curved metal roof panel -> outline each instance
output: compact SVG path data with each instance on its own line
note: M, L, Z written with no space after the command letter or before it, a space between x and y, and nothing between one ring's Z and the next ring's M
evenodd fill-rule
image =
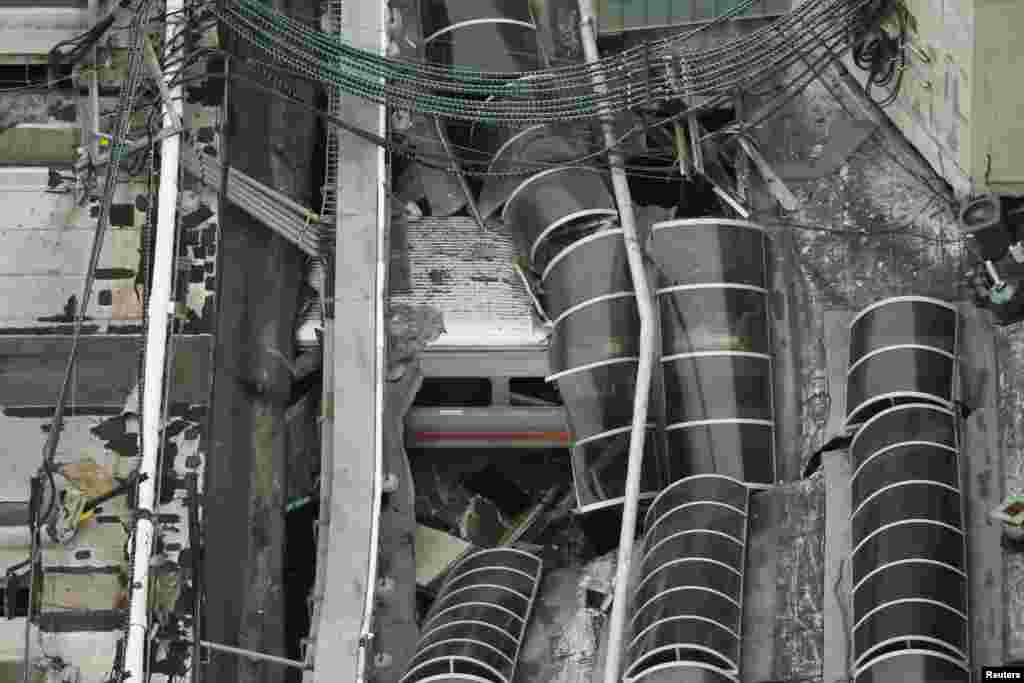
M510 683L514 677L515 667L526 624L539 587L542 565L540 558L526 552L510 548L492 548L478 551L464 558L452 568L423 626L422 635L402 681L406 683L424 683L428 681L473 681L481 679L498 683Z
M626 680L643 679L646 672L669 671L678 676L667 680L684 680L689 670L703 671L702 665L710 665L710 671L732 678L739 672L743 583L749 490L740 481L716 475L699 475L677 481L662 492L649 508L645 521L645 551L640 570L640 579L632 600L631 639L627 648Z
M846 400L847 425L864 423L881 410L899 403L926 402L951 408L954 398L959 329L959 318L956 309L949 303L924 297L896 297L878 302L860 312L850 325L850 363L847 375Z

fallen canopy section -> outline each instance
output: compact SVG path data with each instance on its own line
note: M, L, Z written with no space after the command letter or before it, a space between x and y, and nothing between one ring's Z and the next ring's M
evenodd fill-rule
M582 224L591 226L595 219L613 218L618 215L614 202L601 173L597 169L579 166L566 166L541 171L521 181L508 197L501 217L505 224L514 228L514 233L528 254L532 266L536 269L543 269L554 255L550 249L543 249L542 244L557 236L558 231Z
M644 553L641 561L640 580L632 600L631 635L627 648L626 682L646 683L676 681L699 683L738 682L740 653L743 583L749 502L749 489L740 481L713 473L679 480L659 494L646 513Z
M520 0L425 0L422 4L423 31L427 59L434 63L494 73L509 73L510 77L517 72L535 71L541 68L537 30L527 2Z
M547 380L556 381L566 406L573 435L572 462L575 492L579 511L584 513L621 504L624 494L639 354L637 333L639 322L636 298L628 268L621 229L603 229L588 235L563 248L549 263L542 276L554 329L548 353L553 374ZM660 481L652 461L657 448L654 438L648 438L644 443L648 454L642 474L641 497L649 500L658 492ZM549 232L537 239L541 245L557 237L557 232Z
M896 403L925 401L952 408L959 321L957 309L951 304L937 299L915 296L903 296L880 301L860 312L850 324L850 353L846 395L847 425L862 423L878 411Z
M579 513L619 506L624 498L630 436L638 365L639 313L624 247L622 230L617 228L615 204L601 173L589 167L566 166L541 171L521 180L504 201L503 221L517 237L534 270L542 273L548 310L555 326L548 351L552 373L546 380L556 382L566 407L573 439L572 456L574 483ZM512 140L507 148L514 148L516 139L535 142L536 149L563 150L550 130L537 129ZM661 481L653 467L644 467L641 497L649 499L656 495ZM650 437L644 444L650 455L644 464L652 464L657 441ZM505 159L514 162L514 156L499 156L495 163Z
M771 486L776 480L774 421L774 381L769 299L768 237L761 226L742 221L709 218L670 221L654 224L651 251L658 270L658 296L661 312L662 340L669 454L666 476L669 482L694 473L715 473L732 477L754 486Z
M862 426L851 443L852 539L853 662L856 680L864 683L900 680L909 683L969 681L968 607L963 502L961 492L956 416L953 412L932 403L900 404L877 413Z
M478 551L460 561L451 571L422 626L420 642L400 683L511 683L529 615L536 598L542 570L542 561L532 554L512 548L495 548Z
M509 196L523 181L530 171L544 170L544 165L567 163L586 155L587 149L567 132L563 134L553 124L539 124L516 131L500 127L480 124L473 130L472 145L476 149L485 151L495 149L486 168L487 173L478 202L478 209L485 218L489 217L505 203Z

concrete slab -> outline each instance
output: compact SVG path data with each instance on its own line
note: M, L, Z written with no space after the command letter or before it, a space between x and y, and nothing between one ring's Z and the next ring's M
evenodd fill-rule
M53 406L63 380L71 344L71 336L19 336L0 336L0 406ZM138 381L138 359L143 347L143 337L134 335L84 336L80 342L76 381L70 402L79 406L106 406L120 408ZM185 335L174 338L174 361L170 401L175 402L202 403L207 400L211 378L211 355L212 339L210 335Z
M845 421L846 405L846 379L849 360L849 324L857 313L850 309L830 309L824 311L825 342L829 392L831 397L831 410L827 424L825 438L829 439L842 431Z
M851 530L849 520L851 511L850 464L846 450L825 452L822 457L825 483L826 525L823 615L824 637L823 681L842 681L852 675L851 668L850 618L851 612L850 598L852 587L849 558L851 551Z
M358 656L367 583L377 578L368 575L372 554L378 550L370 544L374 489L374 456L377 426L377 383L375 339L383 312L377 310L378 289L387 285L378 279L379 249L378 203L383 197L383 150L351 133L339 132L339 166L337 235L344 237L335 253L335 318L342 323L333 326L333 405L327 409L334 419L329 515L330 528L320 542L326 544L326 583L320 608L315 655L315 680L358 680ZM342 21L342 38L354 47L379 52L384 16L377 3L347 3ZM338 117L366 131L381 128L381 108L358 97L343 96L339 106Z
M746 573L744 579L743 649L741 667L741 683L760 683L771 680L816 680L821 674L824 647L822 637L822 590L824 574L825 506L823 478L819 476L756 494L751 501Z
M777 559L782 533L779 521L782 513L778 498L769 491L754 496L751 502L747 549L747 565L744 581L743 643L741 667L741 683L757 683L773 678L776 645L774 635L778 609L778 594L776 587L778 572Z
M961 470L967 528L970 590L969 599L973 645L973 662L975 667L998 665L1004 661L1003 633L1005 617L1003 556L1000 525L987 516L1003 499L1003 455L999 444L1000 426L998 411L998 370L994 330L987 317L971 305L962 303L959 307L962 318L960 342L960 356L961 400L973 411L961 427Z
M422 374L414 366L407 369L400 380L388 383L385 388L384 406L386 425L383 436L385 471L397 477L398 488L388 495L381 516L380 575L394 588L381 595L376 612L377 634L374 650L388 654L391 665L375 670L374 677L375 683L395 683L405 671L407 663L413 655L420 633L416 618L416 601L417 571L414 542L416 528L414 480L404 444L403 420L422 383Z
M802 390L800 353L806 332L798 325L798 281L800 272L793 241L793 233L789 230L778 230L773 233L771 253L774 262L772 292L775 388L774 393L774 410L776 445L776 480L780 482L794 481L800 477L801 463L801 396Z

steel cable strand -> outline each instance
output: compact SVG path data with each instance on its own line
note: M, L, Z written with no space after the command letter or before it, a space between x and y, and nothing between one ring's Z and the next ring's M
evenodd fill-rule
M292 50L291 58L298 60L303 59L310 61L308 45L303 44L298 37L287 35L271 38L270 42L282 43L295 42L300 44L296 50ZM428 91L438 90L451 91L451 81L424 81L420 79L403 78L396 82L408 81ZM507 95L514 94L516 89L514 85L525 91L527 86L503 82L500 87L489 88L479 94ZM364 78L376 88L382 87L379 82L379 78L394 78L386 74L377 74L367 78L355 71L354 78ZM346 66L346 60L336 58L326 59L325 49L313 49L322 57L321 62L325 61L339 67ZM564 106L565 98L555 98L548 108L556 110L560 104ZM241 22L248 24L254 31L260 31L259 27L254 27L247 17L240 17ZM402 89L393 83L382 88L392 91ZM568 98L568 103L575 104L579 103L580 96ZM623 83L627 83L628 75L622 77ZM266 48L261 41L257 41L258 46ZM346 72L345 77L354 76ZM238 25L230 28L238 30ZM564 85L559 89L565 89Z
M539 82L542 84L538 86L538 83L530 84L529 88L527 89L533 90L531 89L536 89L537 87L543 87L543 82ZM504 92L508 87L508 84L503 83L501 88L503 91L502 95ZM624 81L628 81L629 80L629 76L628 76L623 79ZM429 84L435 86L441 84L434 83ZM778 27L776 27L776 32L778 29ZM699 67L696 68L699 70ZM757 56L756 54L755 57Z
M432 109L427 110L442 115L453 115L457 118L479 118L517 121L528 120L538 120L536 105L528 117L521 112L510 107L499 113L492 104L489 111L466 112L465 102L454 100L458 104L462 105L461 109L455 107L455 110L438 107L439 111ZM348 88L377 101L381 101L386 95L386 90L375 84L368 91L357 88ZM421 93L409 93L418 103L431 102L438 102L443 105L445 99L438 100L435 96L425 95ZM589 115L587 111L571 110L559 112L557 118L568 116L575 118L585 118ZM324 74L317 74L318 69L308 65L304 65L307 73L314 73L320 80ZM646 94L640 94L632 99L635 102L644 102L650 99ZM616 108L621 110L630 106L634 102L618 103ZM391 93L394 98L407 101L408 98L396 93ZM251 42L255 42L251 36L246 36L242 36ZM331 79L327 77L329 81L337 83L339 79ZM477 110L484 108L477 104ZM397 90L393 86L392 91Z
M639 92L637 96L634 101L645 101L651 99L648 95ZM777 60L772 61L771 66L776 66L782 62L782 60ZM495 114L493 104L491 110L487 115L492 116ZM788 60L783 60L787 63L792 60L797 55L793 54ZM621 80L627 81L629 80L628 75ZM730 83L724 85L728 86L734 83ZM760 71L764 71L763 67ZM512 115L515 116L515 114Z
M775 32L789 23L808 22L808 17L800 16L813 14L806 10L773 22ZM317 32L313 31L298 23L290 33L306 37L300 48L305 48L312 42L316 42ZM425 68L417 63L407 62L413 68L405 68L404 73L398 74L386 71L377 71L375 75L386 77L409 77L411 73L423 73ZM740 53L749 52L750 45L746 45L746 38L729 42L727 49ZM271 28L276 28L286 19L279 19L268 12L266 8L259 8L264 19L271 23ZM765 37L772 37L773 31L762 29L751 40L764 42ZM539 79L529 86L530 91L545 89L545 80ZM504 89L508 85L502 81L511 74L503 74L503 79L493 87L486 89L487 93L494 92L495 88ZM565 89L576 85L572 83L561 85L565 79L559 78L553 87L557 89ZM556 73L558 69L541 72L531 72L523 75L547 75ZM324 44L332 51L337 51L339 43L335 40ZM826 0L812 0L807 9L814 9ZM440 72L449 77L460 70L447 68ZM389 67L399 63L394 60L389 61L382 58L376 58ZM452 87L435 81L428 84L434 87ZM695 69L702 72L703 68L698 64ZM619 64L623 63L621 58L616 58ZM584 76L589 79L589 75L584 71ZM687 54L688 59L695 56ZM832 6L838 4L833 0ZM635 50L637 55L643 54ZM349 50L358 54L359 51Z

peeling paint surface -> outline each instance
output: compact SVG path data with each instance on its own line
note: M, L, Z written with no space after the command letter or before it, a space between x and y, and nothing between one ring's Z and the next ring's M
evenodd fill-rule
M0 168L0 334L68 334L81 292L99 206L98 197L87 194L79 204L64 169L58 181L46 166ZM129 559L125 552L131 520L125 495L104 502L93 517L82 523L70 541L44 543L40 626L32 629L33 655L59 656L70 665L64 674L78 676L79 683L107 683L126 621L126 581ZM155 557L151 583L155 633L164 641L190 638L192 619L191 541L189 537L186 477L196 475L199 491L203 489L205 412L203 406L173 406L165 429L157 528L161 552ZM144 162L132 169L122 168L87 316L86 334L141 333L144 313L136 286L141 280L141 255L148 202ZM138 466L138 390L126 391L123 410L77 413L75 384L56 457L67 476L56 476L58 488L92 495L124 481ZM184 333L211 332L219 208L215 193L188 187L187 177L182 199L181 261L185 266L174 298L185 305ZM0 490L0 501L24 501L28 496L28 479L35 471L50 419L36 407L28 411L4 404L0 428L8 447L9 469ZM43 95L0 94L0 130L12 124L68 125L88 118L78 97L50 93ZM151 683L160 683L185 674L188 655L180 646L156 648ZM21 561L28 551L28 530L4 528L0 534L0 569ZM219 149L220 108L189 102L185 117L214 132L203 136L202 143ZM23 619L0 621L0 661L21 660ZM114 49L111 68L100 72L104 84L118 87L128 53ZM103 97L100 111L113 113L117 99ZM136 364L140 359L135 354L128 358L110 358L110 362ZM188 367L177 367L177 380L187 380Z

